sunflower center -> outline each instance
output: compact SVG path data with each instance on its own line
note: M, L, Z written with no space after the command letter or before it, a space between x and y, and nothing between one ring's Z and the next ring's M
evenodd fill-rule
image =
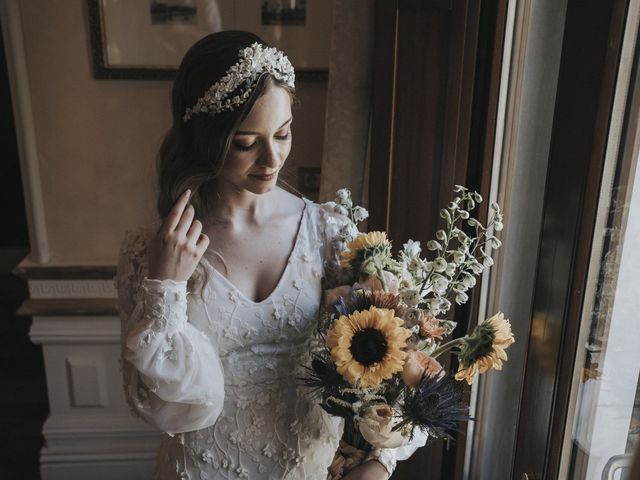
M379 330L372 328L367 328L358 331L353 335L350 350L353 357L357 362L365 366L369 366L378 362L382 361L387 351L387 343L384 334Z

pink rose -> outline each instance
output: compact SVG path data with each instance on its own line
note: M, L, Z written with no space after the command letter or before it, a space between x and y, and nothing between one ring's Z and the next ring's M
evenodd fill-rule
M427 376L432 377L443 373L442 367L439 362L425 353L420 351L409 351L406 359L402 374L402 378L406 385L413 388L417 386L425 373Z

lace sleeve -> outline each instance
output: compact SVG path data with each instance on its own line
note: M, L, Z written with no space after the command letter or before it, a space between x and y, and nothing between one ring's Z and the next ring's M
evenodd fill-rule
M411 457L417 449L425 445L428 438L428 435L420 429L415 429L414 436L407 444L397 448L391 448L375 449L368 455L368 459L378 460L385 468L391 477L396 467L397 461L405 460Z
M125 396L134 413L161 430L171 434L196 430L213 424L221 413L224 396L224 384L221 363L213 343L205 334L188 322L186 282L147 279L147 266L146 249L148 235L143 229L127 233L123 242L115 280L118 296L118 308L121 321L122 370Z

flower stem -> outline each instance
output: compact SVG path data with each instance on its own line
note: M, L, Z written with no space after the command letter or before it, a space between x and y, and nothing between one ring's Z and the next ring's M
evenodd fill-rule
M446 352L457 346L465 343L467 339L466 335L465 337L454 339L440 346L429 355L434 359Z
M388 288L384 273L384 271L380 265L376 264L376 271L377 275L380 280L384 292L388 292Z

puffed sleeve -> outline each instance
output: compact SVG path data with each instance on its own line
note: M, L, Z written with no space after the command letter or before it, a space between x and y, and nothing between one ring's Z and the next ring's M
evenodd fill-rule
M341 251L346 248L346 239L355 237L358 233L357 228L347 217L335 212L333 204L328 203L320 205L320 229L324 237L322 250L325 261L329 265L338 261ZM391 448L375 449L369 454L368 459L375 459L384 465L390 476L395 469L397 461L406 460L419 448L426 444L428 435L420 429L416 429L412 439L406 444L397 448Z
M118 296L118 308L121 321L121 365L126 399L136 414L160 430L173 434L196 430L212 425L221 413L224 396L224 384L222 367L216 348L207 336L187 320L187 282L147 279L147 232L141 229L126 233L122 246L115 280Z

